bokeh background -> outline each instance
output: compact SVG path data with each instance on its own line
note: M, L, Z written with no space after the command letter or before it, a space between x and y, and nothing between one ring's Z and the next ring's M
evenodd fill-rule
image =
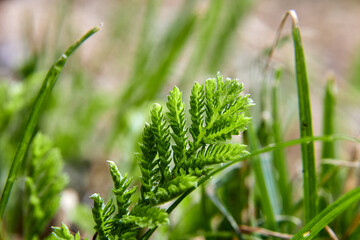
M322 104L325 84L329 78L335 79L337 91L337 132L360 136L360 2L355 0L301 0L228 0L224 1L210 0L119 0L87 1L53 0L1 0L0 8L0 180L3 185L32 101L48 69L57 57L73 42L92 27L103 23L101 31L87 41L69 61L57 84L40 120L38 129L51 138L61 151L65 162L65 171L69 176L69 184L62 196L60 212L50 224L57 225L62 221L72 225L75 230L80 229L88 237L93 233L89 197L94 191L106 196L111 190L111 181L105 161L110 159L116 162L123 173L127 172L134 177L139 175L134 154L138 149L137 143L153 102L165 103L167 93L175 84L184 91L185 100L194 81L203 82L220 71L226 77L236 78L245 83L246 90L257 103L262 99L262 86L268 86L275 68L283 68L283 78L280 85L284 135L284 140L298 137L296 85L294 74L294 58L289 22L285 26L280 43L271 61L269 71L264 71L266 57L273 42L282 16L288 9L295 9L299 18L306 58L311 91L315 135L322 134ZM299 147L293 147L286 151L292 162L291 175L296 179L301 171ZM343 145L342 157L358 161L358 149L352 144ZM255 121L259 125L268 115L267 102L253 113ZM13 233L21 239L21 223L12 227ZM349 185L357 185L359 177L353 177ZM170 237L164 233L153 239ZM13 208L17 207L16 198L11 203ZM177 228L171 225L174 235ZM180 212L173 217L180 217Z

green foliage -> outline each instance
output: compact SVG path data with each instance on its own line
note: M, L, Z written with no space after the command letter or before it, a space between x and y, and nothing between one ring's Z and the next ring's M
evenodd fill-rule
M196 185L196 179L207 173L214 164L222 163L232 160L245 153L245 145L225 142L245 129L250 119L245 116L245 111L253 104L248 95L242 96L243 86L236 80L226 79L219 73L215 79L208 79L203 86L196 82L193 86L190 98L190 116L192 123L187 130L185 116L185 105L182 99L182 94L176 86L170 93L166 104L168 109L167 118L164 117L163 108L156 103L151 111L151 123L145 125L142 140L140 144L141 151L138 155L140 168L142 173L142 201L156 205L166 202L178 196L186 190ZM187 133L190 132L192 139L188 138ZM174 167L170 168L173 162Z
M129 208L131 204L130 199L136 190L136 187L129 188L132 179L128 179L126 175L124 177L121 175L114 162L108 161L110 167L110 171L114 185L113 191L115 202L111 199L105 205L102 198L98 194L94 194L90 197L94 200L93 213L93 217L96 224L95 229L100 239L117 239L122 240L135 239L139 229L145 227L152 228L160 226L167 223L168 214L164 210L139 203L130 210Z
M62 240L80 240L80 234L78 231L75 236L69 231L68 227L64 224L62 224L61 227L53 227L53 234L57 239ZM89 239L87 238L83 239L85 240Z
M155 206L166 202L181 195L190 189L196 187L200 177L205 176L214 165L237 159L246 152L245 145L225 142L245 128L250 119L244 116L244 112L253 104L248 95L241 95L244 86L236 80L224 79L219 73L216 79L209 79L203 86L195 82L190 99L190 114L193 121L189 130L186 125L185 114L185 104L182 100L182 94L176 86L170 93L167 104L168 111L165 116L161 105L155 103L151 111L151 123L146 123L140 144L141 152L137 154L142 175L141 182L141 197L133 204L130 199L136 191L137 187L130 187L132 181L126 175L122 176L115 163L108 161L114 186L112 191L115 201L111 199L105 204L103 199L97 193L91 196L95 203L92 210L95 223L95 229L99 239L134 239L141 228L155 229L160 226L168 223L168 213L164 210ZM188 130L194 139L187 138Z
M26 199L30 200L25 202L24 228L26 239L37 239L44 230L46 226L56 213L59 206L60 194L67 183L67 177L62 173L63 165L63 161L59 150L52 147L52 142L48 138L41 134L37 134L33 142L31 162L29 164L28 173L26 179Z

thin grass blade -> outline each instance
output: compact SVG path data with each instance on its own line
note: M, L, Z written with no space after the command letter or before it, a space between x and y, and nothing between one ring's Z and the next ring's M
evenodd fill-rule
M295 57L295 69L298 94L299 117L300 137L313 137L312 123L311 106L305 59L302 41L296 12L293 10L288 10L283 17L281 22L273 45L269 53L265 69L268 69L270 60L279 41L281 32L288 17L292 18L292 34ZM305 206L305 222L308 222L316 215L317 211L318 198L316 172L315 161L314 146L313 142L301 143L301 150L303 173L304 204Z
M292 34L295 51L295 58L296 76L298 92L300 135L302 137L313 137L312 121L310 97L304 52L299 28L298 24L294 23L292 29ZM315 164L314 143L312 142L301 144L301 150L303 170L304 203L305 205L305 221L308 222L317 214L317 204L318 200L316 170Z
M323 118L323 134L325 135L329 135L334 134L335 130L335 107L336 103L335 88L335 79L333 78L329 78L325 89L325 95L323 103L324 103ZM322 151L322 158L325 159L332 159L336 158L335 150L336 148L334 142L323 142Z
M278 175L278 188L281 196L283 209L283 213L288 214L290 213L292 198L292 192L291 185L289 179L289 172L284 151L282 149L278 149L273 152L274 167L277 171ZM275 75L275 81L272 88L271 104L272 106L273 127L274 142L275 144L283 142L281 126L282 126L279 110L279 83L281 78L282 70L278 69Z
M344 195L330 205L324 210L317 215L307 224L299 231L296 234L291 240L299 240L303 239L310 240L314 238L318 233L334 219L338 216L345 210L354 204L360 201L360 187L357 187Z
M336 149L336 143L333 141L327 141L322 143L322 152L321 156L322 160L320 176L320 182L319 186L330 192L332 197L336 199L338 197L342 194L343 185L345 180L343 175L342 175L338 166L330 164L337 158ZM336 102L336 98L335 79L332 77L330 77L327 82L325 89L325 94L323 102L323 135L330 135L335 133L335 120ZM324 209L327 203L326 197L323 202L321 197L319 200L319 210ZM329 164L323 164L326 162L331 163Z
M0 201L0 216L2 220L4 213L14 182L16 181L19 169L23 162L28 148L35 131L36 126L42 109L47 98L51 92L65 64L72 53L85 41L91 36L98 31L99 31L99 27L95 27L89 31L80 39L66 50L58 60L52 65L45 78L37 96L33 104L32 109L25 128L24 133L18 147L13 161L5 184Z

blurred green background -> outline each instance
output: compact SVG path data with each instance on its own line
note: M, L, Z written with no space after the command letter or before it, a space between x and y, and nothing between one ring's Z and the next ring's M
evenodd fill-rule
M137 143L153 102L164 103L168 91L176 84L184 93L184 99L188 98L190 88L194 81L203 82L220 71L225 77L240 78L257 105L253 114L259 139L264 146L268 143L270 95L273 69L281 66L283 74L279 87L281 96L279 112L282 120L283 140L298 137L296 86L293 76L293 51L289 35L290 27L286 26L281 43L272 60L270 74L264 72L266 56L273 41L277 27L284 12L289 9L295 9L299 16L303 38L311 91L315 136L322 133L322 112L324 88L329 77L334 79L337 91L336 110L337 121L336 132L348 133L356 137L360 135L360 22L360 2L353 0L336 1L228 0L143 0L123 1L61 0L7 1L1 0L0 5L0 183L2 188L33 100L49 67L67 46L91 28L103 22L102 30L86 42L69 61L56 86L41 117L38 130L48 136L60 150L65 163L65 171L69 176L69 183L61 197L60 211L50 224L57 225L62 221L90 236L93 232L92 227L89 195L95 191L106 196L111 190L111 181L105 161L111 159L117 163L121 171L135 177L139 175L134 154L138 149ZM207 239L227 239L228 225L216 206L216 196L203 198L207 191L201 188L192 198L187 200L171 218L172 224L166 229L162 229L154 239L187 239L208 234ZM253 175L245 163L232 169L225 175L212 183L218 190L219 201L226 205L239 223L250 224L256 214L249 213L255 207L250 204L256 194L251 188ZM9 207L15 215L6 217L10 233L22 237L21 211L18 199L23 190L21 178L14 192ZM291 161L290 176L294 183L300 183L301 166L298 147L286 150L287 160ZM358 148L350 144L342 146L339 157L359 162ZM345 191L359 184L358 169L349 172L341 188ZM220 231L213 236L215 227Z

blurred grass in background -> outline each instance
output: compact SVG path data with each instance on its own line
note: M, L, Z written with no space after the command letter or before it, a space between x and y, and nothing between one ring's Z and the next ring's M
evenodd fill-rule
M61 150L70 182L63 196L62 213L50 224L59 226L59 221L73 222L74 231L79 228L91 237L90 209L83 206L90 203L88 196L93 192L108 193L110 181L105 162L108 158L116 161L122 171L138 176L134 154L149 108L154 101L164 101L166 92L176 83L186 94L194 81L203 81L220 71L227 77L241 77L258 106L252 114L254 122L247 137L251 151L270 143L298 137L296 112L294 108L297 104L293 65L293 51L286 35L274 58L269 75L263 73L264 63L280 17L286 9L298 7L308 63L315 135L347 132L359 137L359 113L360 51L354 48L352 60L345 59L344 54L336 54L337 49L314 50L312 43L317 44L332 40L319 38L320 28L310 29L317 18L306 17L308 12L318 8L319 4L309 2L294 5L295 0L282 4L277 1L230 0L226 1L204 0L162 1L158 0L136 1L33 1L29 9L16 12L16 8L26 8L23 1L0 1L0 24L5 30L14 26L13 37L0 36L0 178L2 187L22 132L29 108L49 66L70 42L86 29L103 21L103 31L70 60L41 117L38 129L52 139L55 146ZM292 232L298 228L302 212L301 196L295 189L301 189L301 166L298 147L283 151L276 151L235 167L184 202L172 218L172 225L158 233L155 239L187 239L202 235L209 239L231 239L233 232L230 224L232 219L238 224L264 227L281 232ZM330 160L320 164L320 209L359 183L358 168L348 168L330 163L332 158L359 161L358 150L354 145L346 144L340 149L331 142L316 147L320 158ZM358 226L359 211L357 206L343 214L331 227L349 239L357 239L360 233ZM22 236L20 201L14 201L24 190L20 180L8 210L15 214L7 219L8 230ZM65 203L68 196L75 196L80 205L69 206ZM325 75L326 71L335 71L335 76L328 81ZM360 4L353 1L345 1L349 5L360 9ZM360 42L359 32L352 40L353 45ZM9 11L20 17L11 20ZM332 0L328 7L337 8ZM345 46L349 37L343 36ZM344 61L348 63L348 68L342 65ZM280 63L282 70L276 71Z

